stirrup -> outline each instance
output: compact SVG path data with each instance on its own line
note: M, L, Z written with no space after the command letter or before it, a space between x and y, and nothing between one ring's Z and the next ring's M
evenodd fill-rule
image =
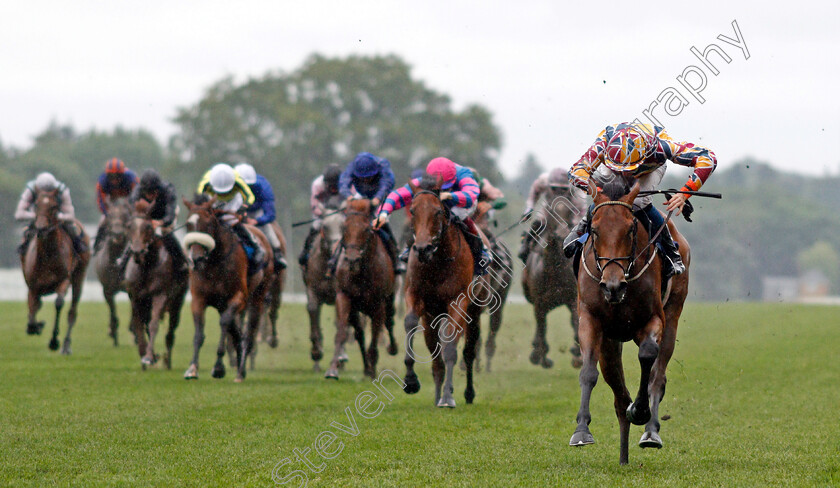
M403 263L407 263L409 259L410 249L410 248L406 247L400 254L398 258L399 261Z

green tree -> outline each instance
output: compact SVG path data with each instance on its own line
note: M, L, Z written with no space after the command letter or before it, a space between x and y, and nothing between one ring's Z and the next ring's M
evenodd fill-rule
M833 245L827 241L819 240L808 248L801 251L796 258L800 273L804 273L815 270L823 273L829 280L833 289L837 290L840 277L840 256Z

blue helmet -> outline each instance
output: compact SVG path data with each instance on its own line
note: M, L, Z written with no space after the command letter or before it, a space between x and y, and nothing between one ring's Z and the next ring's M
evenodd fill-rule
M359 178L365 178L377 175L380 171L380 167L375 157L371 153L363 152L357 155L353 162L354 169L353 172L353 176Z

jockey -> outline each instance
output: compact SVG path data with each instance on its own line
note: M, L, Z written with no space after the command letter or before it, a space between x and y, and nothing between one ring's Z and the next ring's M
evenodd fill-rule
M469 168L458 165L446 158L438 157L429 162L426 169L426 174L441 178L443 182L441 188L440 199L463 224L466 229L464 235L473 254L475 274L482 275L486 273L486 268L490 261L490 256L484 246L481 234L470 217L474 211L480 194L480 189ZM410 205L413 195L410 185L405 185L390 193L387 197L373 225L377 228L387 223L389 214L398 209ZM420 184L420 179L415 179L412 183L416 185ZM408 254L406 249L402 255Z
M50 172L39 173L36 178L27 183L20 197L14 216L16 221L31 221L24 232L22 243L18 248L19 254L24 255L34 234L35 204L36 195L40 191L57 191L59 207L57 216L63 229L71 236L74 250L79 255L89 250L83 239L83 229L76 225L74 208L72 202L69 189L64 183L58 181Z
M322 217L326 210L325 206L330 199L340 196L339 189L339 180L342 170L340 166L336 164L330 164L326 168L323 174L314 179L311 184L310 203L312 218L312 224L309 232L305 240L303 248L298 259L299 263L302 267L306 266L313 241L320 231L322 223Z
M341 174L339 180L339 191L342 196L349 198L366 198L371 200L371 207L375 209L379 208L394 186L395 182L394 174L387 159L377 157L368 152L360 152ZM376 228L385 234L383 239L394 266L395 274L405 273L405 266L397 257L398 246L391 227L386 224Z
M104 234L107 210L106 204L114 199L124 197L129 197L131 193L138 181L138 179L134 172L127 168L124 162L117 158L112 158L106 162L104 172L99 176L96 187L97 191L97 203L102 215L100 219L94 243L94 255L100 250Z
M492 210L498 210L503 209L508 204L504 197L504 193L498 188L493 185L487 178L482 177L478 171L474 168L470 167L474 180L478 183L480 190L478 201L480 202L485 201L492 204Z
M275 269L279 270L287 267L280 241L271 223L276 220L275 201L273 190L270 184L264 176L257 174L254 168L249 164L243 163L235 166L235 170L250 188L254 196L254 203L246 210L246 215L255 220L254 225L264 233L269 241L274 251Z
M541 198L545 197L545 204L551 204L547 200L553 196L564 196L578 211L578 215L585 214L587 206L585 200L585 196L576 188L570 185L567 170L559 167L548 172L544 172L532 183L521 219L522 223L530 217ZM543 227L534 221L530 231L526 230L522 232L522 243L518 252L518 256L525 264L530 250L530 245L540 234ZM568 222L569 227L574 222Z
M604 129L590 148L569 171L572 184L594 196L596 190L595 185L590 184L590 179L596 171L604 178L629 175L640 181L641 191L654 190L663 178L666 168L665 163L669 160L677 164L695 169L681 191L698 191L716 167L716 158L713 152L704 147L685 142L675 142L662 127L645 124L620 123ZM650 221L654 230L664 228L657 241L663 251L663 264L666 276L684 273L685 268L677 247L670 234L662 214L653 207L651 195L636 198L633 205L643 211ZM567 237L564 243L564 250L567 256L573 255L582 245L581 240L588 226L588 218L584 218ZM677 193L666 202L667 210L679 215L689 195Z
M236 215L254 203L255 198L249 186L230 165L223 163L218 163L205 173L198 185L198 193L217 197L215 208L228 212L219 219L224 223L229 225L242 242L250 261L255 264L262 263L265 258L265 252L254 237ZM253 249L252 253L247 252L248 248Z
M138 185L132 191L129 201L132 206L142 199L150 204L148 215L155 224L155 233L161 237L162 245L172 259L175 272L187 272L187 261L180 244L172 231L178 212L177 194L174 186L169 182L163 181L155 169L146 169L141 174ZM126 252L121 259L124 262L130 248L126 248Z

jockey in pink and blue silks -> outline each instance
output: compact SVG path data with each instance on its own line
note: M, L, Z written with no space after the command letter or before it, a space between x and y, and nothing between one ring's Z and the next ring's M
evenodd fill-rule
M479 198L480 188L473 176L472 170L467 167L458 165L446 158L438 157L429 162L426 169L426 174L442 181L440 196L441 201L449 208L452 215L462 222L465 228L464 235L473 253L475 273L481 275L486 273L486 268L490 261L490 256L482 241L481 234L471 218ZM410 205L413 197L411 186L407 184L390 193L387 197L374 223L375 227L381 226L388 221L389 214L396 210ZM417 178L411 181L415 186L420 185L421 179ZM407 258L407 250L404 250L401 259Z

